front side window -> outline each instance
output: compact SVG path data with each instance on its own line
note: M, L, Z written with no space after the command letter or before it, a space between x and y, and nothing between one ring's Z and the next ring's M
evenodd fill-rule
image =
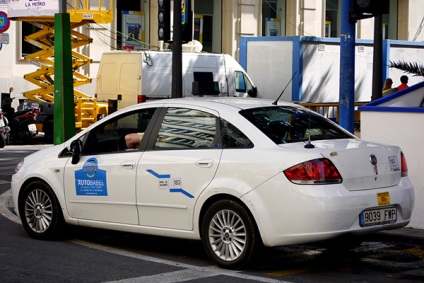
M273 141L277 144L300 142L309 140L339 139L350 138L354 138L354 136L348 133L341 128L325 118L308 110L289 106L280 106L276 107L267 107L243 110L239 113L253 124Z
M155 150L172 149L181 149L212 148L216 147L217 119L215 116L209 113L193 109L179 108L169 108L164 118L155 143Z
M252 92L254 87L253 86L251 82L245 73L241 71L235 71L234 74L235 82L236 92L245 93L247 93Z
M130 150L139 149L141 145L141 141L149 123L155 111L154 107L149 109L144 109L130 112L110 120L106 121L90 131L82 151L84 155L93 154L123 152ZM132 137L138 137L135 141Z

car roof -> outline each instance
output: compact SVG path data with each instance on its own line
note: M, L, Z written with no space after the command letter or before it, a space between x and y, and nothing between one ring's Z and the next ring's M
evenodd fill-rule
M159 100L143 103L146 105L160 103L171 104L169 103L185 104L187 105L207 107L214 109L218 109L223 106L233 107L241 110L254 108L265 107L272 107L274 101L269 99L254 98L244 97L215 97L209 96L207 97L193 97L175 98ZM292 103L286 102L278 102L278 105L300 107L297 105Z

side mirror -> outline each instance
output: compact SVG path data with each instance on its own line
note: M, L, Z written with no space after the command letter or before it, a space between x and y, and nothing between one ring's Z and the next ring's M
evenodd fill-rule
M73 141L72 140L70 147L70 151L72 154L72 164L76 164L79 162L82 149L82 141L78 139Z
M254 87L250 90L248 92L248 96L253 97L257 97L257 88L256 86Z

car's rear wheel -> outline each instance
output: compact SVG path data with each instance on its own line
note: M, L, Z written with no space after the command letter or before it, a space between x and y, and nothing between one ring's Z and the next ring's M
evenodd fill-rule
M241 205L235 201L231 200L220 200L209 207L203 219L203 224L201 228L201 236L204 247L209 257L221 267L233 269L240 269L246 267L254 258L260 249L261 243L259 233L253 218L247 210Z
M61 234L64 222L59 203L52 189L46 184L40 181L34 181L26 186L20 199L19 210L23 227L31 237L39 239L52 239L56 238Z

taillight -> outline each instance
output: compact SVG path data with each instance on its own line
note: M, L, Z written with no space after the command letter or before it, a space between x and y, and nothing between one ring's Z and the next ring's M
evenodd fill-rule
M334 165L329 159L323 158L308 161L294 166L284 171L284 173L288 180L296 184L308 185L309 184L336 184L342 182L342 178L336 167Z
M404 177L408 176L408 171L406 159L402 151L401 153L401 176Z
M147 97L144 95L138 95L137 98L138 102L137 100L138 103L142 103L147 101Z
M0 114L0 120L3 116L3 113L1 111Z

